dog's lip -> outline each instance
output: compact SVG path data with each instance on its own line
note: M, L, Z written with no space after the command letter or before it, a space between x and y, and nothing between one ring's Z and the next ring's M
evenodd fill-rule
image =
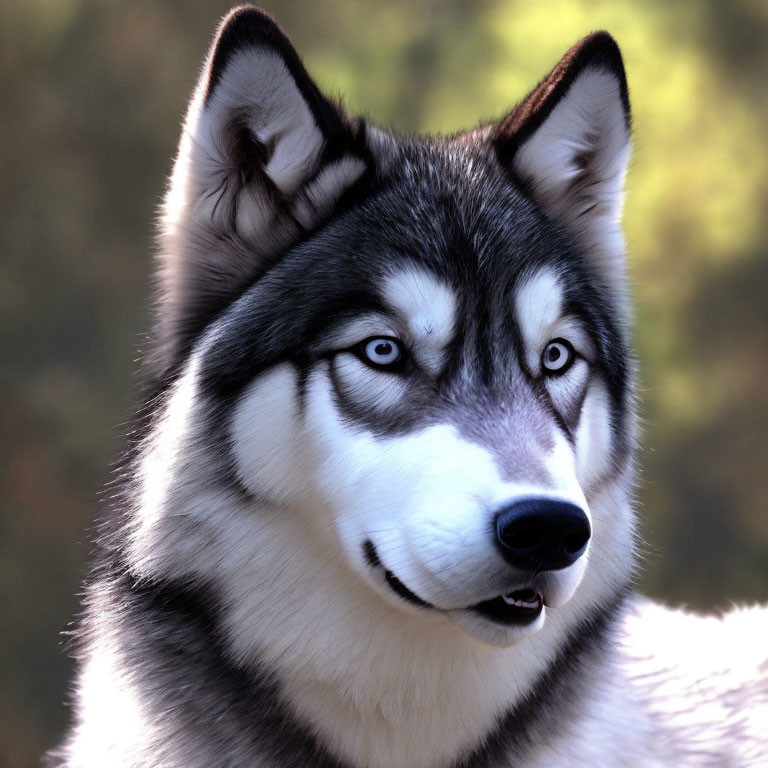
M472 605L453 609L443 609L424 599L408 588L393 572L384 566L372 541L368 539L363 542L363 551L365 560L372 569L383 571L384 580L393 592L406 601L419 607L440 610L447 612L456 611L470 611L500 623L526 623L537 618L546 604L546 599L542 592L532 585L526 584Z
M363 552L364 558L368 565L374 570L379 570L383 571L385 581L392 591L407 602L422 608L436 608L432 604L420 597L411 590L390 570L385 567L381 561L375 546L370 539L366 539L363 543Z
M407 587L396 577L392 571L385 569L384 574L385 581L396 594L412 604L425 608L435 608L435 606L421 598Z

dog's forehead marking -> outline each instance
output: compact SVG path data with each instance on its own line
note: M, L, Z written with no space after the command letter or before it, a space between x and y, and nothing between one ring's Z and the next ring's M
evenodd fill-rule
M452 338L455 326L456 300L453 290L435 275L416 267L391 273L384 281L383 294L386 303L403 319L416 346L415 352L420 361L433 373L437 373L442 365L444 348Z
M544 346L550 339L550 333L562 316L563 304L563 287L557 272L550 268L544 268L525 278L517 290L515 298L515 312L525 346L526 359L533 368L537 367L539 355Z

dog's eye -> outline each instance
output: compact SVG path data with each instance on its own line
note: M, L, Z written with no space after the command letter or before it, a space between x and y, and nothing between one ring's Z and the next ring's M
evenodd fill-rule
M363 361L374 367L381 368L393 368L403 361L404 354L399 342L392 338L382 337L374 337L361 342L360 347L360 354Z
M575 357L575 353L573 348L569 342L563 339L553 339L545 348L542 355L542 367L545 373L564 373L571 365Z

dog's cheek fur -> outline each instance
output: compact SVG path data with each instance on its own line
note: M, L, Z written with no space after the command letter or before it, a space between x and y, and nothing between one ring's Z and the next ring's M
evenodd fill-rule
M329 363L320 363L309 373L301 411L298 406L297 373L287 363L265 374L245 391L233 417L231 441L239 478L255 499L281 504L285 515L301 520L320 550L336 548L335 536L344 548L347 560L362 577L390 601L404 607L365 560L363 543L373 540L384 568L396 574L411 590L444 608L465 607L504 589L508 579L494 552L491 525L495 510L518 497L546 494L567 498L589 510L576 480L572 452L561 438L545 462L549 482L543 485L512 481L500 474L495 455L479 444L467 441L451 424L431 424L402 436L380 436L349 420L340 409ZM557 602L568 600L582 575L584 562L564 574ZM369 375L382 379L382 374L370 371Z
M251 515L249 501L234 483L229 467L229 452L226 445L213 438L218 409L203 392L200 369L203 356L199 351L192 356L174 384L167 392L145 439L137 451L135 473L130 489L133 504L120 543L123 559L137 578L186 580L207 584L214 578L226 578L228 567L236 561L240 540L258 540L258 520Z
M582 406L576 433L575 450L579 483L588 496L598 487L601 481L605 481L614 468L612 461L612 443L611 406L608 394L600 376L593 376L588 384Z
M288 504L306 501L311 487L312 468L309 464L308 447L304 441L298 383L299 373L296 367L289 363L282 363L261 376L244 390L232 414L230 433L231 444L237 475L243 485L255 498L279 504Z

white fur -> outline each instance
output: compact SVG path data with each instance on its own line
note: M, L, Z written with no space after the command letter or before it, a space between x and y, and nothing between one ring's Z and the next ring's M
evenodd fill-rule
M295 383L295 370L288 364L282 364L251 384L235 410L232 419L232 442L240 480L250 492L261 498L273 499L281 503L291 503L307 493L306 483L301 480L307 477L307 459L302 440L303 436L299 417Z
M518 322L525 346L525 356L528 366L533 373L539 373L541 355L548 342L556 337L555 330L556 325L562 318L563 290L557 273L552 268L544 268L525 278L517 290L515 300L515 309Z
M576 446L577 476L582 487L588 495L610 469L611 433L609 401L603 382L599 379L595 379L591 383L585 397L576 434Z
M82 768L101 765L127 766L135 763L137 756L141 755L156 732L156 726L147 714L138 689L130 678L129 666L118 652L119 644L114 636L115 629L108 624L103 624L94 638L84 663L84 670L81 682L81 695L78 703L80 715L89 723L89 728L81 732L76 753L77 761L72 764L73 768Z
M452 336L455 322L456 303L453 291L444 283L439 281L435 275L415 268L391 274L385 284L383 293L385 299L406 323L414 354L431 373L436 374L441 367L445 345L449 342Z

